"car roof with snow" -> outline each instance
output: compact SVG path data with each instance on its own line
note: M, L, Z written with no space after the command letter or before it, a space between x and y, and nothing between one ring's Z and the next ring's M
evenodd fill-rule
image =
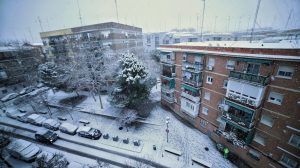
M39 117L41 116L37 114L32 114L28 116L28 119L33 119L34 120L38 118Z
M5 101L11 97L12 96L17 96L19 94L15 93L11 93L7 95L2 98L1 97L1 101Z
M65 122L61 124L60 127L61 128L63 128L69 130L74 130L78 128L77 126L70 123Z
M43 155L46 157L45 161L48 162L54 157L54 154L48 151L44 151L46 150L43 151L37 155L37 159L41 158Z
M15 140L8 145L7 148L7 149L12 150L18 152L22 151L22 150L31 144L32 143L21 139L16 139L18 140Z
M93 128L90 127L84 126L80 126L77 131L78 132L88 132Z
M53 119L47 119L42 123L44 124L48 124L52 126L57 125L55 124L59 124L59 122Z
M39 147L36 145L32 143L30 145L23 149L20 153L21 155L26 156L31 156L38 152L39 151Z

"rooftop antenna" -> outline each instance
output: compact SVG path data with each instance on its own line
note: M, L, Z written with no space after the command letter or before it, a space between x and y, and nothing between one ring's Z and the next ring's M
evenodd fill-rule
M116 13L117 17L117 21L119 24L119 20L118 11L117 0L113 1L115 2Z
M43 28L40 17L38 15L38 21L42 32L44 32Z
M199 14L197 12L197 33L199 33Z
M204 21L205 7L205 0L202 1L204 2L203 7L202 19L201 28L201 41L203 41L203 27Z
M286 23L285 28L286 29L290 20L291 16L293 12L293 9L291 9Z
M82 17L80 8L78 0L77 0L77 4L79 15L80 22L81 26L83 26Z
M257 7L256 9L255 16L253 24L251 31L250 39L250 43L252 43L253 37L253 30L254 32L256 22L259 9L261 1L262 0L258 0Z

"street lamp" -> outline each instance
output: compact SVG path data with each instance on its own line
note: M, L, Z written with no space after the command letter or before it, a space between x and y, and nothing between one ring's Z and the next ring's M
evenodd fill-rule
M170 118L168 117L166 117L166 124L167 128L166 129L167 137L167 141L168 143L168 138L169 128L168 127L170 122Z

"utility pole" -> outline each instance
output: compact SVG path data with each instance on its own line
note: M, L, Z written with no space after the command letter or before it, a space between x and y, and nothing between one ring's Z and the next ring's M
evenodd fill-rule
M38 15L38 21L42 32L44 32L43 28L40 17Z
M205 0L203 0L203 10L202 17L201 30L201 41L203 41L203 27L204 21L205 7Z
M199 14L197 12L197 27L196 25L197 29L197 34L199 31Z
M118 9L117 4L117 0L115 0L115 5L117 18L117 22L119 23Z
M291 9L286 23L285 28L286 29L290 20L291 16L293 12L293 9Z
M167 139L167 144L169 141L169 137L168 136L169 132L169 128L170 118L168 117L166 117L166 123L167 129L166 127Z
M254 20L251 32L250 39L250 43L252 43L253 37L253 30L254 32L256 22L259 9L261 1L262 0L258 0L256 11Z
M79 4L78 0L77 1L77 5L79 13L79 17L81 26L83 26L82 18Z

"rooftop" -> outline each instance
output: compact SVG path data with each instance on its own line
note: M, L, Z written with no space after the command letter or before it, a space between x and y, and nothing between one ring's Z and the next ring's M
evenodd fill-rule
M300 49L300 40L283 40L281 41L277 41L271 42L273 41L268 42L258 41L254 41L251 43L248 41L215 41L195 42L189 42L173 44L173 45L178 46L190 46L209 47L215 47L234 48L253 48L272 49Z

